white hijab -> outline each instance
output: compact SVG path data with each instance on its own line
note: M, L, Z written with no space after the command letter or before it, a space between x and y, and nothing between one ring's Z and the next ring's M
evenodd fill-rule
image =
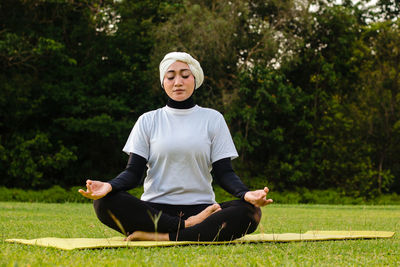
M173 52L166 54L162 61L161 61L159 66L160 74L160 78L161 86L163 86L163 82L165 74L170 66L172 64L177 61L180 61L186 63L189 67L192 73L195 78L195 89L199 88L203 82L204 80L204 74L199 62L190 55L188 53L182 52Z

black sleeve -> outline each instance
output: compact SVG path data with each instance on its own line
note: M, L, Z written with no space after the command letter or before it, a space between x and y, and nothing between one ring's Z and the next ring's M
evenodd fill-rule
M118 175L118 176L108 182L111 184L113 192L117 191L128 190L133 188L139 185L142 179L144 171L146 166L147 160L139 155L132 153L130 153L129 159L125 170Z
M237 197L243 199L246 192L250 191L249 190L235 173L232 167L231 160L230 158L225 158L212 163L213 170L212 168L212 173L217 183L224 189L228 192Z

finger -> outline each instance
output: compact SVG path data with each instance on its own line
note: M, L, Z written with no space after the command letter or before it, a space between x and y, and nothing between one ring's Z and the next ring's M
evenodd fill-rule
M81 195L87 198L90 198L91 200L91 195L87 192L81 189L80 188L79 192Z
M260 190L260 195L259 193L258 199L265 199L265 198L267 194L267 192Z
M266 201L265 199L261 206L262 207L270 204L274 202L273 201L272 199L267 199Z
M264 187L264 192L267 193L269 192L269 188L268 187Z
M78 192L82 194L88 195L89 193L89 192L82 189L79 189Z
M81 189L79 189L78 192L83 196L85 196L85 191Z
M93 194L95 193L85 191L81 189L79 189L78 192L83 196L90 199L95 200L99 198L98 194Z
M273 201L272 199L268 199L264 198L262 199L258 199L255 203L254 205L258 207L262 207L272 203Z
M79 189L78 192L82 194L85 192L83 189Z
M91 180L87 180L86 187L87 187L87 191L90 193L92 193L92 188L91 190L92 185L92 181Z

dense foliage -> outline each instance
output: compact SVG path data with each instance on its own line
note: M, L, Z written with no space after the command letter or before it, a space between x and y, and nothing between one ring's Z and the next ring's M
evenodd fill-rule
M387 192L400 192L400 137L400 13L398 1L379 0L374 6L367 1L344 1L340 5L328 0L250 1L145 0L141 1L83 0L66 1L62 0L4 0L0 5L0 186L24 188L48 188L54 185L69 186L83 184L86 178L110 179L123 169L126 159L121 150L131 128L141 113L165 105L165 96L160 88L157 67L164 54L174 50L189 52L201 62L206 76L204 85L194 94L198 104L220 110L226 117L240 156L234 163L238 173L252 188L267 184L274 190L293 190L299 187L314 189L334 188L342 195L366 197Z

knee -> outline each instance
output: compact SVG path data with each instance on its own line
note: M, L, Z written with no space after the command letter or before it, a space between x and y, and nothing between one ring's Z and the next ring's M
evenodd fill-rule
M259 207L255 207L255 206L251 204L246 202L242 202L243 210L243 211L245 214L245 216L249 218L252 222L257 224L258 225L261 219L261 214L262 216L261 210Z
M107 203L107 201L105 198L101 198L93 201L93 206L96 214L99 220L104 223L104 222L109 215L107 214L107 210L109 210Z
M262 212L261 214L261 209L250 204L246 202L243 202L242 206L241 204L240 212L238 212L238 215L242 218L243 222L247 225L247 234L254 232L258 226L261 220Z
M105 203L104 199L101 198L101 199L94 200L93 203L93 207L96 213L97 214L102 212L103 209L104 211Z
M261 220L262 212L261 214L261 209L250 204L248 207L247 214L248 217L252 225L256 226L255 227L253 231L254 231L256 227L257 227Z
M258 207L254 207L254 210L252 214L255 224L256 222L258 226L259 222L260 224L262 214L261 209Z
M93 201L93 206L96 214L99 220L104 223L104 222L108 220L110 216L110 214L109 214L111 210L115 205L117 200L120 193L120 192L114 194L110 194L102 198Z
M256 207L252 206L248 214L249 218L249 228L247 233L249 234L255 231L257 228L261 220L261 209L258 207Z

